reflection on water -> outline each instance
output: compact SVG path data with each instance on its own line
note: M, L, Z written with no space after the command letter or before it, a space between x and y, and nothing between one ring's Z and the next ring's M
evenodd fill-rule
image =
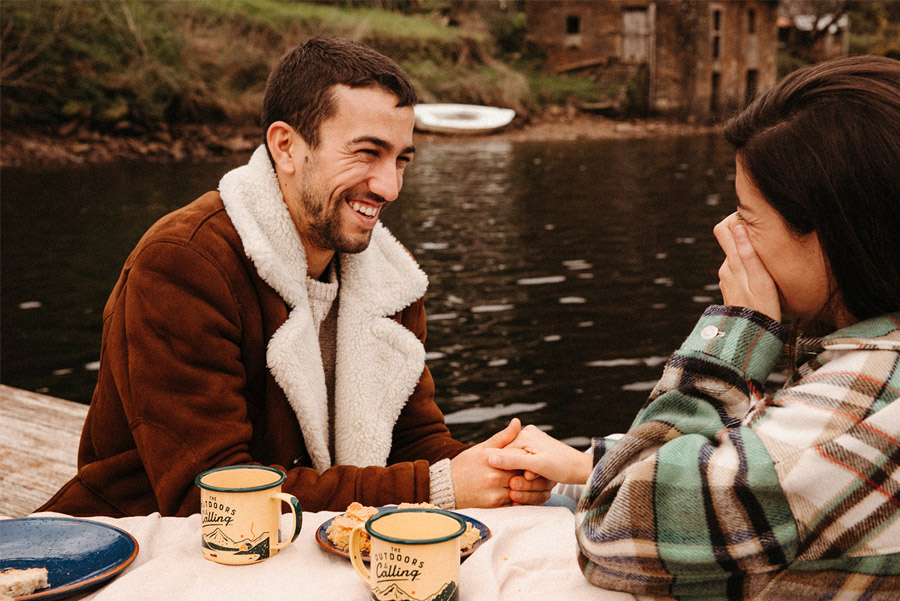
M624 430L654 384L667 355L681 342L704 307L719 298L716 273L721 256L710 229L734 205L732 156L726 144L714 136L650 140L541 143L516 143L488 138L477 142L420 143L400 198L384 215L384 222L415 256L429 276L427 357L438 387L438 398L454 434L465 440L481 440L516 415L576 444L587 444L588 436ZM87 402L96 376L102 308L124 259L144 230L160 216L212 188L228 166L123 165L35 174L17 170L2 170L2 383Z

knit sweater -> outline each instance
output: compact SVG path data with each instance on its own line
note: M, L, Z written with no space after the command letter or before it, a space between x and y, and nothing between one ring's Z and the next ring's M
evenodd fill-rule
M629 431L620 439L597 438L593 442L595 467L576 510L579 563L590 582L608 589L690 599L897 599L900 588L900 397L900 313L863 321L823 338L819 354L799 369L799 376L770 397L762 389L788 337L784 327L763 315L738 307L715 306L708 308L687 340L668 362L662 377Z

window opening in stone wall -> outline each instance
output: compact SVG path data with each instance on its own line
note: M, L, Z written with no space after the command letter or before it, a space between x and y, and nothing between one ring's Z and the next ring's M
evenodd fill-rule
M568 16L566 20L566 34L576 34L580 33L580 16Z
M712 57L714 60L720 58L721 50L721 20L722 10L714 10L712 14Z
M791 31L789 27L778 27L777 39L778 43L782 46L788 44L790 40L790 31Z
M719 111L719 105L720 83L721 77L719 72L712 72L712 81L710 103L710 112L716 115Z
M756 34L756 13L755 9L748 9L748 34Z

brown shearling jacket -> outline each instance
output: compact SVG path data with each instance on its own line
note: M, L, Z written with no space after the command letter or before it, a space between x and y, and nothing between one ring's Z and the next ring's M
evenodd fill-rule
M459 453L468 446L452 439L434 399L434 383L426 366L405 403L401 402L390 434L389 453L383 466L339 465L316 469L293 405L267 365L267 343L291 315L291 306L261 277L218 192L211 192L155 223L130 255L105 308L99 377L81 437L77 475L38 510L85 516L188 515L199 511L199 490L194 483L195 475L213 467L252 463L278 467L288 474L283 490L298 497L305 511L344 510L353 500L370 505L429 500L429 464ZM426 327L423 299L419 299L389 317L424 343ZM364 424L356 435L366 436Z

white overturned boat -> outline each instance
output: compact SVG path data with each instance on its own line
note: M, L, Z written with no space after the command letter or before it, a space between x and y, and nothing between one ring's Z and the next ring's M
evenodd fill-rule
M449 134L480 134L493 132L508 125L515 116L515 111L511 109L477 105L461 104L436 104L419 104L414 107L415 113L415 127L419 130L425 132Z

